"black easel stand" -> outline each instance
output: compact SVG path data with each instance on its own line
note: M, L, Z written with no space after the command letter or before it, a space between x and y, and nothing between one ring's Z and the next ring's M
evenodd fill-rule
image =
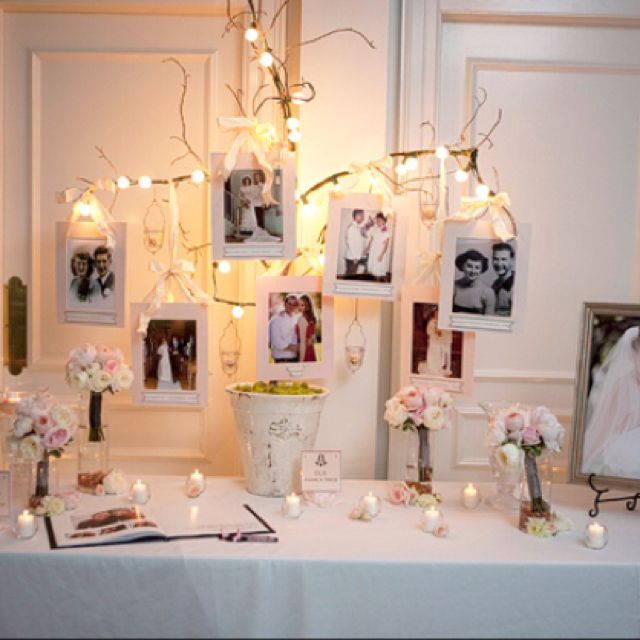
M632 495L614 498L601 498L602 495L609 492L609 488L599 489L594 485L594 481L596 474L591 473L588 478L588 483L590 487L596 494L593 508L588 511L590 517L596 517L599 512L599 505L600 503L621 501L626 500L626 506L627 510L634 511L640 498L640 491Z

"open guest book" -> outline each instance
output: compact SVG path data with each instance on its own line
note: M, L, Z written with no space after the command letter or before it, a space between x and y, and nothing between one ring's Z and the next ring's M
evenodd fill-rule
M60 516L46 517L45 521L51 549L59 549L154 541L167 541L179 539L206 537L222 537L237 533L245 535L275 533L274 529L248 505L228 504L212 501L185 501L178 505L152 507L104 502L104 507L88 509L82 505L76 510Z

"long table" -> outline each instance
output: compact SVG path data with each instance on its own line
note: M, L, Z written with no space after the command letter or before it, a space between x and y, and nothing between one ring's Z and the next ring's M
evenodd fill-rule
M370 523L347 518L363 493L385 495L394 482L343 481L343 491L330 507L307 506L299 520L283 518L279 500L247 494L242 478L209 478L206 492L192 502L233 496L249 505L278 531L279 543L231 543L211 538L50 551L44 526L31 541L16 540L8 532L0 535L0 636L5 637L578 637L640 637L640 512L627 512L622 504L605 505L598 519L609 528L609 545L596 552L585 547L582 538L592 494L586 487L571 485L554 486L553 502L557 511L574 522L574 530L545 540L518 531L516 514L496 511L484 505L470 512L460 504L461 483L436 483L444 499L441 509L450 528L448 537L437 538L420 530L420 509L383 503L382 512ZM190 500L182 495L183 477L148 477L153 489L152 501ZM84 495L80 510L100 508L102 498ZM479 485L485 493L493 491L493 484Z

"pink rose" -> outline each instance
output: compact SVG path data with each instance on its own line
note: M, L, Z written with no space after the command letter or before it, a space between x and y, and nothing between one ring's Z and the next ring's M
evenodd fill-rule
M202 488L195 484L189 484L187 491L188 498L189 497L197 497L202 493L201 489Z
M390 503L397 505L406 505L407 497L407 493L405 490L405 485L397 485L389 490L387 498Z
M103 363L103 370L112 375L117 371L120 365L116 359L110 358Z
M33 424L33 430L39 435L43 435L50 431L53 426L53 422L49 413L47 412L45 413L35 410L32 412Z
M85 344L84 347L79 347L75 348L70 352L69 359L69 364L81 367L85 367L95 361L96 355L96 348L89 344Z
M540 443L540 436L537 430L534 426L528 426L524 428L522 433L524 445L535 445Z
M422 413L425 407L425 403L423 395L419 389L413 386L409 386L404 388L401 392L402 400L409 412L414 413Z
M71 436L71 433L69 429L65 427L58 426L48 430L44 436L43 440L44 448L50 451L62 448L69 440Z
M506 415L504 422L505 427L508 432L519 431L523 430L525 426L525 421L524 417L521 413L517 412L512 412Z
M111 348L103 344L100 344L95 346L96 354L96 362L103 363L112 357L112 352Z
M105 493L105 489L102 483L95 486L94 493L97 496L103 496Z

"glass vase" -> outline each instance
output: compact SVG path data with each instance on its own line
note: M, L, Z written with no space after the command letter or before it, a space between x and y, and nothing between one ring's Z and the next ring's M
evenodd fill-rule
M498 450L497 448L489 453L489 461L492 473L496 483L496 492L486 498L486 503L494 509L505 511L518 511L520 504L518 493L523 469L522 463L511 467L500 463L497 456Z
M547 452L543 452L539 457L525 452L523 468L519 485L520 489L519 506L519 527L521 531L527 532L527 525L530 518L541 518L548 522L553 522L555 516L551 505L552 471L551 455Z
M417 442L414 440L408 443L406 455L405 472L405 481L407 485L416 489L421 494L427 493L430 494L434 493L432 485L433 470L431 464L431 456L429 436L429 430L425 428L419 428L417 431Z
M78 429L78 469L77 486L79 491L87 493L95 493L98 485L102 484L103 479L110 472L109 444L107 435L108 429L101 421L102 393L90 392L88 411L84 413L87 419L83 419L83 424Z

